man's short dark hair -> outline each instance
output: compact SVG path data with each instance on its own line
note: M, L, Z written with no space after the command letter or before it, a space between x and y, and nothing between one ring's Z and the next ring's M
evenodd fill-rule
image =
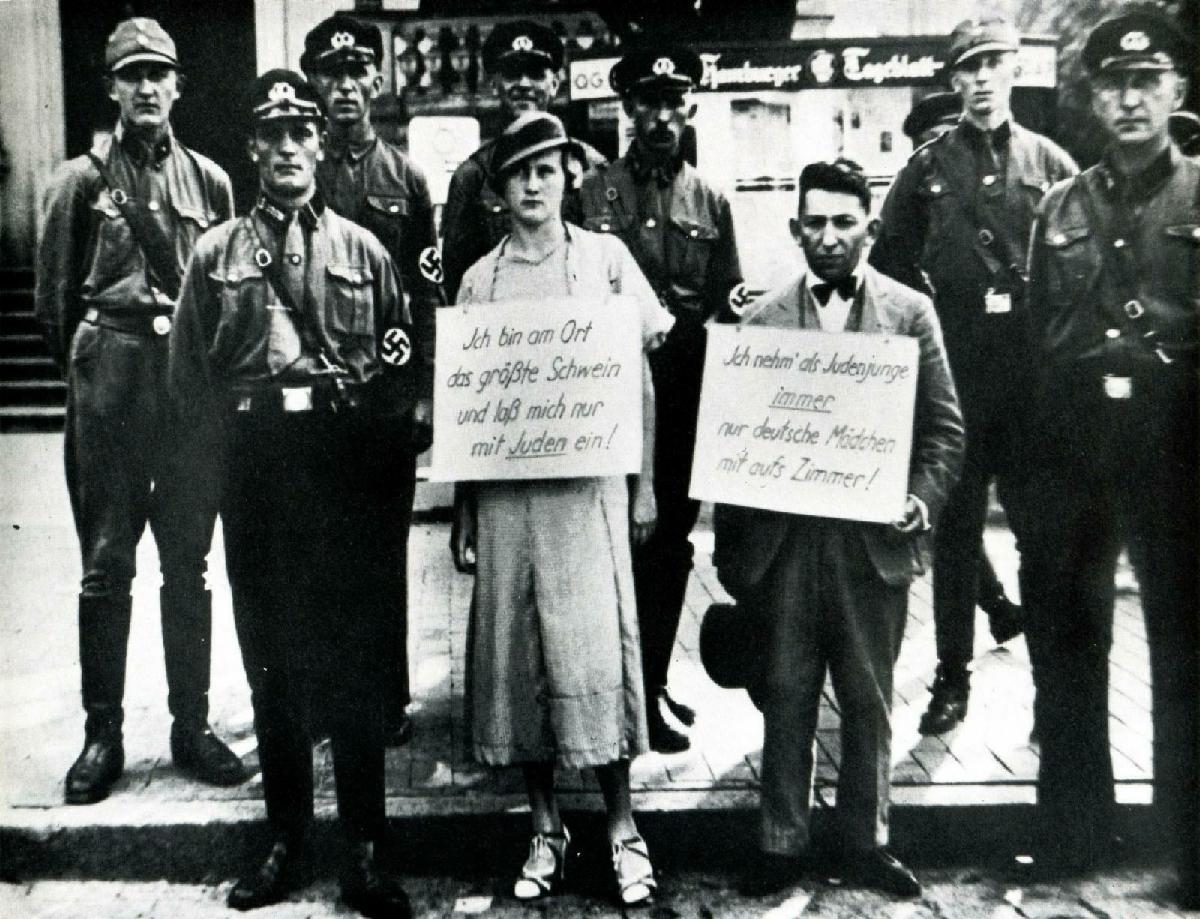
M872 196L863 168L855 162L848 159L840 158L832 162L818 162L807 165L802 171L799 178L799 211L803 213L807 191L814 189L854 195L861 203L865 212L870 213L872 201Z

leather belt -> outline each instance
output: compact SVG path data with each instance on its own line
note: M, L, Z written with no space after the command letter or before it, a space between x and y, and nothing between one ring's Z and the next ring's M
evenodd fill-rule
M352 410L358 407L352 387L339 390L337 385L327 380L315 380L308 383L299 383L288 386L273 386L241 391L235 390L230 393L227 404L229 412L234 414L279 415L311 413L326 414Z
M92 307L85 312L83 321L108 329L148 337L163 337L169 334L172 326L172 317L168 314L151 314L142 312L110 311Z

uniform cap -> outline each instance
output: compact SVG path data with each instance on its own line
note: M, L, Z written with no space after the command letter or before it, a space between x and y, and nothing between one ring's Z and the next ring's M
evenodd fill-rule
M493 188L498 190L510 173L524 160L547 151L560 148L577 149L577 145L567 134L562 122L556 116L543 112L530 112L521 115L511 123L497 139L493 151L490 180Z
M957 92L938 92L926 96L915 104L903 122L902 129L905 135L914 140L926 131L938 124L958 119L962 108L961 98Z
M141 62L153 62L178 67L177 51L174 41L156 20L142 16L121 21L109 37L105 51L105 66L110 73L128 65Z
M380 64L383 58L383 39L379 29L373 24L362 22L344 14L336 14L324 20L307 33L305 40L305 48L300 61L301 69L307 72L314 72L329 64L345 61Z
M689 49L675 46L643 47L628 52L613 67L609 76L611 86L620 95L625 96L638 89L653 86L689 89L699 84L703 71L703 65L698 55Z
M256 124L274 120L291 119L324 120L324 108L319 96L314 89L301 75L287 69L274 69L266 72L256 79L251 90L249 106L251 121Z
M1154 7L1140 4L1125 8L1115 16L1099 24L1089 35L1082 52L1082 61L1086 69L1092 74L1122 70L1148 70L1165 71L1175 69L1184 62L1191 60L1191 42L1183 31L1168 15Z
M948 57L948 65L951 70L957 67L964 61L980 54L995 52L1017 52L1020 46L1020 36L1014 26L1006 20L1000 17L993 16L976 19L969 19L959 23L951 33Z
M564 53L562 42L553 30L528 19L498 23L489 34L482 47L482 58L485 69L490 73L496 73L504 63L513 60L530 59L556 72L562 68Z

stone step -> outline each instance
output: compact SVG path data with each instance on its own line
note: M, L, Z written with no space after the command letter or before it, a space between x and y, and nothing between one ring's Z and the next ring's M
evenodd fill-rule
M31 380L27 379L9 380L0 379L0 407L29 406L64 406L66 397L66 384L59 379Z
M65 407L57 405L33 405L31 406L0 406L0 433L33 433L54 432L62 429L65 419Z
M44 355L22 356L11 356L4 353L3 348L4 341L0 338L0 380L59 380L60 376L57 366L49 356Z

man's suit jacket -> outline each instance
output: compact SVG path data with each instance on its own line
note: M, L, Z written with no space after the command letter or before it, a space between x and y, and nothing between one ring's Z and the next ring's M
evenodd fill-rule
M913 336L919 340L919 364L908 492L924 502L933 523L960 468L965 441L963 424L936 314L929 299L874 270L864 262L860 269L864 278L857 295L861 318L858 332ZM715 547L714 558L720 582L736 600L761 580L777 556L791 525L802 518L797 515L719 503L714 514ZM860 530L873 564L883 582L897 586L909 583L920 564L916 534L904 535L889 525L861 523ZM743 324L787 328L815 328L814 318L804 310L803 273L791 283L755 304L741 320Z

